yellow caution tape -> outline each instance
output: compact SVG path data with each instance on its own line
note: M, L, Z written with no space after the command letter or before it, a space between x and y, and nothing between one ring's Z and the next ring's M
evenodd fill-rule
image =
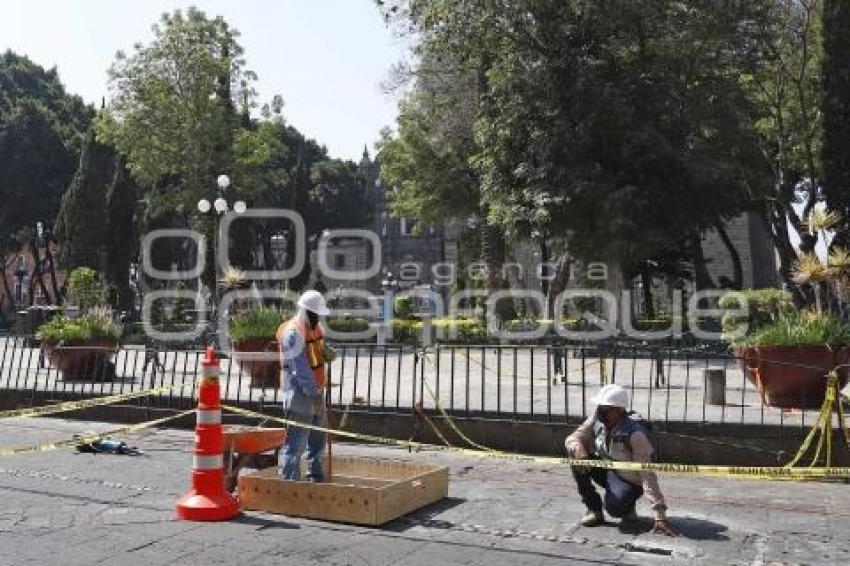
M420 442L400 440L326 428L256 412L234 406L222 405L222 409L235 413L255 418L265 419L283 424L366 442L420 449L425 448L458 453L483 458L493 458L532 463L565 465L581 467L592 467L634 472L651 472L673 474L686 474L745 479L773 480L845 479L850 478L850 467L813 467L801 468L741 466L697 465L670 463L650 463L601 460L588 460L515 454L496 450L483 451L464 448L434 445Z
M82 444L88 444L110 436L126 435L136 431L155 426L194 413L194 409L154 420L128 426L96 434L81 436L77 436L73 438L49 443L15 448L0 448L0 457L5 456L27 453L45 452L67 447L73 447Z
M77 401L64 402L45 406L11 410L10 411L0 412L0 420L14 418L24 418L58 413L110 404L141 397L153 395L170 391L179 387L177 386L163 386L155 388L124 394L96 398Z
M822 452L825 447L825 458L827 467L831 466L833 455L833 441L832 418L833 412L837 413L839 428L843 434L846 446L850 449L850 433L845 425L843 408L840 398L840 386L837 373L833 371L827 375L827 384L823 403L818 416L811 429L793 458L785 467L791 469L800 462L809 450L814 439L819 436L813 458L808 466L813 467L819 462Z

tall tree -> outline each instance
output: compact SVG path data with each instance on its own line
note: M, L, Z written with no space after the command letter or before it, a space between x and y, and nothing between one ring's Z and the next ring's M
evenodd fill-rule
M671 0L652 3L599 3L532 0L493 3L486 0L411 0L393 3L387 10L413 29L420 48L434 60L456 61L476 77L477 106L473 127L475 145L468 161L480 179L480 197L488 218L504 230L525 236L535 233L566 241L570 252L586 260L611 260L629 273L648 258L669 250L672 241L684 247L706 230L745 208L750 200L764 192L765 167L750 118L751 104L737 78L758 56L755 47L773 0L760 0L728 6L707 2L685 4Z
M821 165L819 155L822 137L821 121L818 117L820 101L821 44L819 40L821 27L821 0L780 0L774 2L758 45L762 55L757 66L741 75L741 80L755 104L753 117L761 142L762 149L771 169L771 187L762 202L762 215L778 255L780 275L799 303L809 300L793 278L793 268L798 256L793 241L799 240L801 252L807 253L815 249L819 234L805 221L821 198Z
M129 169L140 182L151 185L165 178L177 178L184 187L187 206L211 188L216 176L229 168L233 132L238 122L234 109L234 100L240 100L254 76L244 69L243 50L237 40L239 34L220 17L210 19L200 10L191 7L184 13L180 10L163 15L159 23L153 26L154 38L148 45L137 44L130 56L119 50L109 73L111 98L105 112L99 115L97 125L99 138L110 141L126 158Z
M221 174L233 174L233 156L234 134L240 123L236 105L246 108L252 106L254 74L246 70L242 47L237 40L239 35L221 16L211 19L198 9L190 8L184 12L179 10L163 15L159 23L153 26L154 38L148 45L137 44L129 55L119 50L110 71L111 97L107 109L97 117L98 139L115 146L125 159L134 179L149 190L146 200L151 208L146 215L153 221L153 211L165 213L154 223L176 226L185 225L186 220L213 240L211 218L198 215L195 205L200 198L217 199L215 180ZM205 280L208 285L214 285L214 254L210 245ZM240 198L235 186L228 196L232 201Z
M61 262L69 271L78 267L88 267L100 271L105 269L106 248L109 217L106 204L108 191L116 176L116 164L117 156L113 148L95 140L94 131L89 131L81 155L78 169L68 189L64 194L56 222L55 233L61 243Z
M26 228L33 229L37 221L50 223L58 211L61 195L74 175L84 134L91 119L92 111L81 99L66 92L55 69L45 70L24 57L7 50L0 55L0 164L0 203L0 241L8 243L13 235Z
M106 276L113 288L109 303L122 310L131 311L133 306L133 294L130 284L130 263L138 256L139 240L136 221L137 201L140 189L124 166L123 159L116 155L114 174L105 196L105 207L108 217L105 233L106 241Z
M824 0L823 21L824 52L822 72L823 158L823 187L829 208L841 213L842 219L837 229L835 243L850 248L850 3L840 0Z

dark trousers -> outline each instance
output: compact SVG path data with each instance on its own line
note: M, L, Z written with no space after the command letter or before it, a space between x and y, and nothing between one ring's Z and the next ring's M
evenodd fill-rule
M573 466L572 473L577 485L578 491L585 505L590 509L596 511L601 511L603 507L603 500L593 485L594 482L605 490L604 501L604 509L612 517L619 518L628 514L634 509L636 501L642 496L644 490L641 486L633 484L624 480L612 470L600 468L591 468L580 472Z

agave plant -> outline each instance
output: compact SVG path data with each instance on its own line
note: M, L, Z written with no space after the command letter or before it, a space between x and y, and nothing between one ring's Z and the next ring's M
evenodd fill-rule
M247 277L245 271L232 267L228 267L224 272L220 281L223 287L227 289L236 289L244 286L247 281Z
M814 209L809 214L806 220L811 233L823 232L836 226L841 220L841 215L836 212L823 209Z

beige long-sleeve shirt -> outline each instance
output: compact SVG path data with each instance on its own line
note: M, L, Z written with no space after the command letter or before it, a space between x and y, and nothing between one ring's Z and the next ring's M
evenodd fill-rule
M629 440L630 447L617 443L609 443L608 452L612 460L643 462L647 463L652 461L654 450L652 443L642 431L633 432ZM665 519L667 507L665 500L658 483L657 476L654 472L639 472L617 471L616 473L625 480L637 485L641 485L649 501L657 519ZM582 446L584 454L590 454L594 453L595 439L594 427L595 415L591 415L571 434L567 438L565 442L566 451L570 457L575 457L582 452L577 449Z

